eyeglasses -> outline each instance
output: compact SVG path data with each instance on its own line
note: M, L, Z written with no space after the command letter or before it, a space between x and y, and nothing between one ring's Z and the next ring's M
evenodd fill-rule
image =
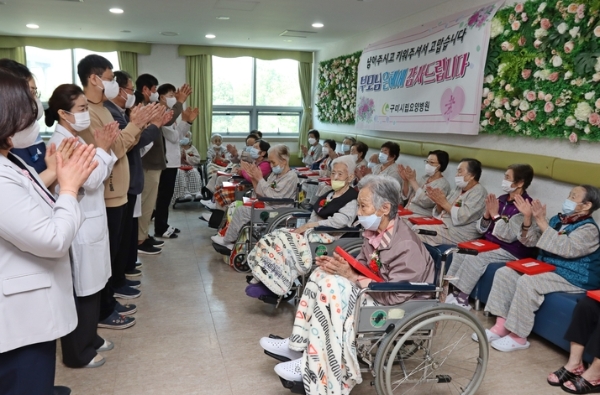
M432 166L437 166L438 164L439 163L428 161L429 160L424 160L424 163L428 164Z
M41 96L41 91L39 91L37 87L30 87L30 90L33 96L39 99Z

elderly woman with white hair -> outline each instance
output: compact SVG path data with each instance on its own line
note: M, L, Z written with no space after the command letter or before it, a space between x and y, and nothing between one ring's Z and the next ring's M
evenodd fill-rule
M296 173L290 170L289 163L289 150L287 146L280 144L271 147L268 151L268 161L270 164L272 172L266 180L263 178L263 174L261 170L257 165L244 162L241 162L241 167L250 178L254 189L255 196L259 198L296 199L298 179ZM232 249L233 245L237 239L243 226L250 221L252 209L246 206L240 206L236 210L226 232L225 236L216 235L211 237L212 241L229 249Z
M357 272L342 258L335 253L331 256L316 257L316 262L319 267L312 273L305 287L296 315L291 337L284 339L265 337L259 341L268 355L285 362L276 365L275 371L286 384L303 385L307 394L348 394L354 386L362 381L358 364L353 329L353 312L358 292L372 281ZM370 175L363 178L359 184L358 205L358 219L365 229L363 246L356 260L373 270L386 282L408 281L432 283L434 276L434 262L417 235L402 221L397 219L400 185L394 178ZM396 305L414 297L415 293L371 293L362 303L370 305Z

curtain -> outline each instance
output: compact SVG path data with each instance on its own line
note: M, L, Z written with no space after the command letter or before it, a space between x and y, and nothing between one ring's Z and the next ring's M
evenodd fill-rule
M192 137L195 144L201 155L205 157L207 151L210 143L210 138L212 130L212 55L197 55L195 56L186 56L186 78L192 90L192 94L189 98L189 106L199 108L199 114L196 120L192 125Z
M13 60L22 64L26 66L26 58L25 47L21 47L9 48L0 48L0 58L7 58Z
M84 39L72 39L62 38L42 37L22 36L18 37L14 36L0 36L0 48L11 48L31 46L46 49L53 50L77 48L83 48L91 51L98 52L125 51L134 52L140 54L147 55L151 55L151 44L145 43L139 43L116 41L90 40Z
M120 70L128 72L131 76L133 81L135 82L137 78L138 74L138 62L137 53L126 51L118 51L118 57L120 65Z
M281 50L262 48L232 47L208 46L184 45L179 45L178 50L179 56L211 55L226 58L247 57L251 57L263 60L290 59L302 62L313 62L313 52L299 51Z
M311 127L312 117L311 89L312 81L312 63L303 62L299 62L299 82L302 99L303 112L300 125L299 136L299 146L301 145L308 146L308 138L307 133ZM302 156L301 149L298 156Z

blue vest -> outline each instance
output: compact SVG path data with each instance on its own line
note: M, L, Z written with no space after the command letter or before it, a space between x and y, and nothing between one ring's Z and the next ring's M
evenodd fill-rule
M564 278L572 284L578 287L588 290L600 288L600 247L599 249L588 255L570 259L542 250L540 252L538 259L556 266L555 273ZM588 224L592 224L598 228L598 225L591 217L582 221L568 225L561 231L568 235L579 227ZM560 229L561 223L557 215L550 219L549 225L556 230Z

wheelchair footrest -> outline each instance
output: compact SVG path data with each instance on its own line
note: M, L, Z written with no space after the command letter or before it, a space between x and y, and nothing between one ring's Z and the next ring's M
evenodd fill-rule
M303 382L289 381L284 379L280 377L280 379L282 383L285 388L290 389L291 392L297 394L306 394L304 387Z
M263 295L258 298L258 299L268 304L276 305L277 304L279 300L279 296L275 295L274 296L270 295Z
M264 352L266 355L275 359L282 362L289 362L290 360L290 359L283 356L272 353L266 350L264 350Z

